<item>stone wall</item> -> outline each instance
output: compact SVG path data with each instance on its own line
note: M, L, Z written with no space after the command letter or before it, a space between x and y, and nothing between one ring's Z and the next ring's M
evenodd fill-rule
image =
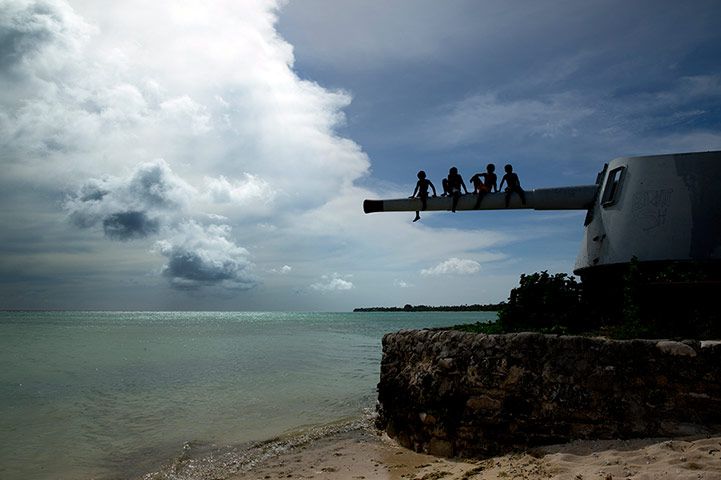
M721 431L721 342L631 340L623 341L529 333L498 335L486 335L443 330L403 331L384 336L378 400L378 426L406 447L442 456L491 456L538 445L564 442L574 439L593 439L675 436Z

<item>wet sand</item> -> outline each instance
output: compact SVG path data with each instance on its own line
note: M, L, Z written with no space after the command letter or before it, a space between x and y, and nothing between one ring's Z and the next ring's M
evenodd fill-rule
M539 448L527 453L518 453L482 460L448 459L421 454L402 448L391 439L370 429L363 429L338 434L295 448L257 464L251 470L232 476L232 480L293 478L300 479L404 479L409 480L462 479L561 479L576 480L599 479L721 479L721 435L672 439L581 441Z

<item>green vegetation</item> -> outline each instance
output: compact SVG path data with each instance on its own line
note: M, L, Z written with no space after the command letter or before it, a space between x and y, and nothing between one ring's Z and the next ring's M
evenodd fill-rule
M501 306L497 322L489 324L479 323L454 327L459 330L483 333L506 333L527 331L558 334L602 335L618 339L644 338L707 339L721 339L721 315L714 302L718 298L721 283L715 274L688 264L643 264L634 257L618 280L607 282L607 290L600 291L597 284L594 292L584 292L583 285L565 274L550 275L547 271L521 276L519 286L513 289L508 303Z
M529 275L521 275L519 287L512 289L508 304L503 304L499 311L498 320L494 323L485 324L481 323L456 327L456 329L484 333L505 333L527 331L564 334L569 333L578 333L578 319L581 314L582 301L580 284L575 279L564 274L551 275L546 271Z
M493 304L482 305L478 304L454 306L434 306L418 305L414 306L407 303L404 307L376 307L354 308L353 312L425 312L429 311L450 312L475 311L498 311L505 303Z
M499 311L499 322L507 329L514 331L538 331L544 333L564 333L573 332L578 323L578 319L581 312L581 287L575 279L564 274L551 275L546 271L529 275L521 275L519 287L512 289L510 302L507 307Z

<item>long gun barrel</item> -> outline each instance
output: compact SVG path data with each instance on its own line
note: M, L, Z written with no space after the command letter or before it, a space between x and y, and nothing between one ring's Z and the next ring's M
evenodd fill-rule
M511 193L508 207L506 207L505 192L489 193L484 196L479 206L475 208L478 198L477 194L469 194L461 195L456 206L456 210L482 210L517 209L552 210L587 210L592 206L598 190L599 184L549 188L541 188L525 191L525 204L522 203L518 193ZM364 200L363 207L365 213L384 212L405 212L422 210L422 202L418 197L382 200ZM452 207L452 197L428 197L425 211L450 211Z

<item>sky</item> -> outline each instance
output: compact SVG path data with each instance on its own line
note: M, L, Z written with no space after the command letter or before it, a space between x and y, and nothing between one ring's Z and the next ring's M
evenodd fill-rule
M258 0L196 1L0 0L0 309L318 311L350 311L353 307L493 303L506 300L523 272L572 273L583 234L584 211L540 211L427 212L414 224L412 212L363 214L362 200L407 197L413 193L418 170L424 169L437 189L453 165L466 181L488 163L513 165L524 189L594 183L605 162L620 157L721 149L721 7L718 1L478 0Z

